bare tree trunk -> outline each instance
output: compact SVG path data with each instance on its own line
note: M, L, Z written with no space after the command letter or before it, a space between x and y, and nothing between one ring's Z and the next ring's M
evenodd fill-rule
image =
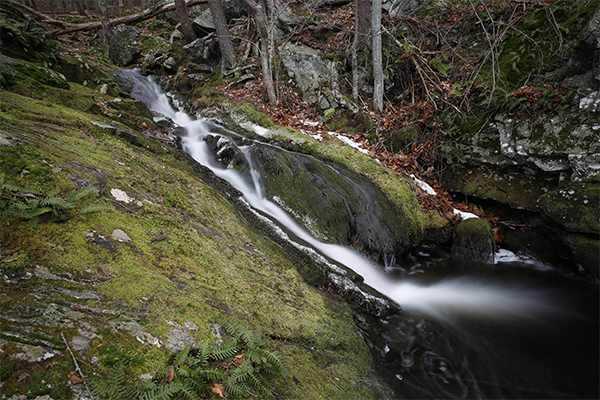
M86 12L81 1L82 0L75 0L75 5L79 14L79 15L83 16L87 16Z
M191 43L195 39L195 35L192 29L190 20L186 5L185 0L175 0L175 5L179 21L180 21L181 27L186 43Z
M211 13L215 26L221 52L221 64L222 72L224 73L235 66L235 55L228 28L226 19L222 5L220 0L208 0L209 8L210 6Z
M110 20L108 14L107 0L98 0L98 4L100 9L101 14L101 18L102 32L103 42L102 51L107 53L110 59L111 50L110 52Z
M123 0L119 0L117 1L118 7L118 17L123 17L124 13L124 9Z
M261 42L261 63L263 74L263 79L267 92L268 100L271 105L277 105L277 98L275 93L270 63L269 39L266 16L262 6L253 0L245 0L246 3L250 8L260 34Z
M383 109L383 101L384 87L383 78L382 55L381 21L382 5L382 0L373 0L372 22L373 42L373 67L374 83L373 106L376 111L381 112Z
M371 25L370 17L371 13L370 0L356 0L355 15L355 33L352 51L352 73L353 97L355 101L359 100L359 80L358 57L358 52L359 52L368 48L368 41Z

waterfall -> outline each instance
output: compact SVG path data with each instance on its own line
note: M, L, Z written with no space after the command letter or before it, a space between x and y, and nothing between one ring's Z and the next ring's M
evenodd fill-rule
M208 121L194 119L172 107L168 97L152 80L130 71L124 71L135 84L132 95L146 103L158 119L169 119L187 131L182 141L185 150L198 162L206 166L241 192L249 206L286 228L305 243L297 247L320 253L360 274L366 283L399 304L404 312L380 319L357 315L357 324L376 361L378 374L394 392L394 396L407 398L598 398L599 355L598 286L577 278L558 274L553 266L519 258L512 253L503 251L496 265L472 265L454 259L439 249L424 248L412 249L407 260L398 260L392 255L383 255L384 267L374 265L361 255L347 248L322 242L316 239L275 203L269 201L257 169L244 177L234 170L226 168L215 159L204 139L207 135L222 136L226 130ZM250 158L250 146L241 146L240 150Z
M295 219L267 198L258 176L254 170L253 185L249 184L237 171L225 168L215 160L204 139L209 134L222 135L210 130L214 125L202 120L195 120L185 113L173 108L166 93L150 79L130 72L129 77L136 83L132 95L146 102L150 110L162 117L170 118L176 125L185 128L187 135L181 138L184 149L199 163L211 169L216 175L225 180L242 192L250 206L266 214L324 255L349 268L363 277L366 284L395 301L405 310L419 312L435 318L444 318L453 313L463 313L493 316L510 315L525 317L534 317L538 314L559 311L559 306L553 303L552 298L542 291L501 282L484 281L470 278L451 278L428 284L411 281L401 281L390 279L383 270L355 251L341 246L322 242L316 239L297 223Z

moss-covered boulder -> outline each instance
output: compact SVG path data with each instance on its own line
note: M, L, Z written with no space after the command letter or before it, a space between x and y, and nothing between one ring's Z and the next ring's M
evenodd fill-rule
M562 234L562 240L571 248L574 259L590 273L596 280L600 280L600 236L597 231L596 234L590 235L568 232Z
M453 235L453 241L451 251L452 255L458 257L476 262L493 263L495 259L495 242L493 233L491 228L491 224L486 220L478 218L470 218L460 222L457 227Z
M600 234L600 183L584 183L582 184L573 184L546 194L540 197L538 201L538 206L543 213L545 215L562 226L566 231L594 234Z

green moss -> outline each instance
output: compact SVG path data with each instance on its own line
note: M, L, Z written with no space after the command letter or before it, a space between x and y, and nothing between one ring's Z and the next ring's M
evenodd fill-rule
M499 66L504 78L511 86L516 87L524 83L533 71L542 74L558 67L562 61L562 57L556 57L557 51L562 50L565 54L569 54L580 39L581 31L600 3L598 0L586 2L576 2L569 0L560 0L533 12L517 26L519 31L510 33L502 44L499 59ZM519 32L528 32L526 37ZM557 27L560 32L560 41L557 31ZM559 44L565 48L558 49Z

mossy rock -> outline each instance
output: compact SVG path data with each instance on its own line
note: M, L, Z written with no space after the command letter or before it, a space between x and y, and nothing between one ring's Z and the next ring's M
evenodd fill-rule
M540 197L538 201L538 206L543 213L552 220L558 223L568 231L573 232L596 234L600 232L600 183L584 183L580 184L572 183L569 186L555 190Z
M589 235L577 233L565 232L562 238L565 243L571 248L574 259L598 281L600 278L600 237L597 233L593 235Z
M309 156L287 152L270 147L258 147L253 152L265 181L268 196L293 213L298 220L316 236L336 244L353 246L358 249L377 256L381 253L397 254L404 251L407 240L403 221L393 205L374 184L360 175L341 166L325 164Z
M458 257L477 262L490 263L494 263L496 246L490 222L486 220L478 218L470 218L460 222L457 227L453 235L453 242L451 251L452 255Z
M540 196L556 188L556 179L551 177L533 176L517 170L497 170L493 166L485 165L470 167L457 163L452 163L443 173L442 181L444 189L450 192L457 192L487 200L492 200L500 202L516 209L537 210L537 201Z

